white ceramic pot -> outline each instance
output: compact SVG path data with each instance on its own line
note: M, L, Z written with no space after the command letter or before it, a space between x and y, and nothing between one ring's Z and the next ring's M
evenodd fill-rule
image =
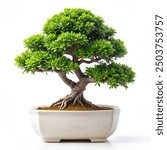
M101 142L106 141L106 140L109 136L113 134L117 127L118 123L120 110L119 107L115 106L106 106L112 108L112 110L108 110L88 111L71 111L43 110L37 110L36 108L29 110L31 123L33 128L38 135L42 137L42 139L46 142L59 142L62 140L89 140L92 142Z

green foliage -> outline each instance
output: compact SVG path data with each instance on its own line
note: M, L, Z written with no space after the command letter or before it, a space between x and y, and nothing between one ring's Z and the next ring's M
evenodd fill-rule
M97 30L99 30L99 28L102 24L103 23L103 19L100 17L96 16L89 11L90 10L79 9L75 9L67 8L69 9L64 9L64 12L60 13L53 16L46 22L43 28L44 33L49 34L54 34L58 35L65 32L70 32L72 31L76 33L80 33L84 34L88 36L93 32L94 32Z
M71 72L77 69L78 68L78 64L75 63L68 58L64 57L66 56L59 57L55 57L57 56L44 51L29 51L27 50L20 55L15 58L16 64L16 65L22 69L24 69L24 72L31 72L33 73L38 69L46 71L45 70L55 71L59 70L67 72Z
M77 48L74 52L74 55L79 58L88 58L97 57L102 58L106 60L108 60L110 57L114 52L113 46L112 46L111 42L108 41L103 39L99 39L101 40L96 40L89 43L90 44L82 48L78 49Z
M124 47L124 42L119 39L112 39L110 40L114 49L114 52L111 57L116 57L114 58L121 57L122 57L127 54L127 51L125 45Z
M46 48L44 44L44 36L40 34L36 34L38 35L34 35L24 40L25 47L33 51L44 50L46 50Z
M115 88L119 86L124 86L126 88L128 87L127 84L130 83L134 82L135 73L133 72L131 68L125 65L122 65L118 63L113 63L115 62L108 64L104 63L97 65L94 67L87 68L86 72L85 73L89 76L95 79L97 84L103 83L107 82L110 87L111 88Z
M65 32L71 32L80 33L86 35L89 40L102 39L104 38L107 39L112 36L116 33L114 29L105 25L104 26L104 22L102 18L93 14L88 10L73 8L67 8L69 9L64 9L64 12L60 13L53 16L46 22L43 28L44 33L47 34L54 34L59 35Z
M55 58L47 62L47 66L49 66L49 69L54 70L58 70L66 72L71 72L75 71L78 67L78 65L79 64L75 63L68 58L67 58L64 56L56 58Z
M54 51L58 51L62 53L62 54L66 52L68 49L69 48L73 46L83 46L88 43L86 42L88 41L86 36L81 34L81 33L66 32L61 34L57 37L57 39L52 42L51 43L49 47L47 47Z
M17 66L21 68L25 72L30 72L34 73L38 70L46 71L56 71L73 72L80 66L79 62L83 62L88 59L92 62L96 61L96 66L93 68L87 68L85 74L95 79L98 84L107 82L111 88L115 88L120 85L127 88L127 84L133 82L135 74L132 69L124 65L119 64L112 62L117 58L123 57L127 53L126 48L123 41L114 37L116 32L114 29L104 24L104 20L100 17L93 14L91 11L77 8L67 8L62 12L53 16L47 20L43 27L43 33L34 35L24 40L25 47L27 50L18 56L17 56L15 60ZM71 57L67 58L67 55L71 55ZM75 62L73 61L75 56Z
M50 35L46 35L44 39L44 44L47 49L47 51L50 51L52 47L52 43L57 39L57 35L55 34L48 34Z

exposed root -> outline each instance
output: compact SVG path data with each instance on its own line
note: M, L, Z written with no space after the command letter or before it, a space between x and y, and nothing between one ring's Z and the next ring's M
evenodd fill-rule
M63 98L52 104L51 107L59 106L60 109L64 109L67 105L67 103L73 100L73 99L72 95L68 95Z
M86 106L97 107L99 107L93 104L89 101L84 98L83 93L84 92L74 92L70 94L65 96L66 97L62 98L56 102L51 105L50 107L56 107L56 106L60 108L58 109L63 109L69 106L70 105L74 106L74 105L78 104L77 103L83 107Z
M82 106L84 107L84 105L81 100L78 100L78 101L81 105Z
M79 93L75 98L72 105L74 106L77 102L78 101L79 102L81 100L83 93ZM82 103L82 105L83 105L83 104Z

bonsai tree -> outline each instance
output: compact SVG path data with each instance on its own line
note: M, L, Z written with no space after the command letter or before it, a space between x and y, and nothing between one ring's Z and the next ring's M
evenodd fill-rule
M88 106L97 107L89 101L85 99L83 93L89 83L95 83L99 85L103 83L107 83L110 88L116 88L119 86L128 87L128 83L130 83L134 81L135 74L129 66L115 62L117 59L122 57L128 53L124 45L124 42L119 39L114 38L116 31L112 28L104 24L104 20L100 17L93 14L91 11L77 8L67 8L62 12L53 16L44 24L43 28L43 32L40 34L33 35L28 38L24 40L26 50L20 55L15 58L16 64L19 67L26 73L51 72L57 73L67 86L71 87L71 93L67 95L51 105L51 107L58 107L61 109L78 104L82 106ZM76 74L78 81L73 81L66 76L70 73Z

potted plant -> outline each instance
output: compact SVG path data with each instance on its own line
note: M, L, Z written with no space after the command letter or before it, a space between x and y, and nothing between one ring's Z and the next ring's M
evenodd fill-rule
M28 73L50 72L57 73L62 80L72 90L69 94L47 107L38 107L30 110L31 123L36 132L47 142L58 142L63 139L89 139L94 142L101 141L105 141L115 130L117 126L119 118L119 107L115 106L108 106L96 105L85 99L84 94L83 94L88 84L93 83L99 85L102 83L107 83L110 88L116 88L120 86L127 88L127 84L134 81L135 74L130 67L115 62L117 58L123 57L127 52L123 41L114 37L115 33L116 33L114 29L104 24L104 20L100 17L93 14L91 11L77 8L67 8L62 12L53 16L44 24L42 33L34 35L24 40L26 50L21 54L15 58L16 65ZM74 74L78 77L78 81L72 81L67 75L71 73Z

